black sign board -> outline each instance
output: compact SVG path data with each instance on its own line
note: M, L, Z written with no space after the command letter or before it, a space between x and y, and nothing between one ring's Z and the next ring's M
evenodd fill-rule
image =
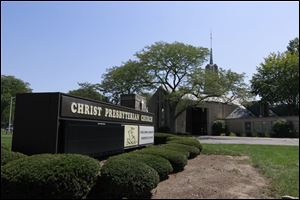
M145 144L149 144L153 143L151 136L151 129L154 135L153 123L153 114L146 112L139 111L125 107L88 99L76 97L60 93L25 93L23 94L18 94L16 98L16 103L14 129L12 144L12 150L20 152L29 155L43 153L77 153L98 156L122 151L127 148L135 148ZM148 138L150 129L150 140Z
M117 106L110 104L81 99L68 96L62 96L61 103L62 101L61 112L61 117L68 117L75 118L88 119L104 121L109 121L129 123L146 124L153 125L153 115L148 113L142 112L127 108L128 107Z

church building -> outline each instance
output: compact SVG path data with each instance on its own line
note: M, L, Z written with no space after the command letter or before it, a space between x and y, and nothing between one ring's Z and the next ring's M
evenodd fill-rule
M224 120L229 132L233 132L237 135L242 136L257 136L261 134L268 134L272 131L272 127L275 121L282 118L293 123L296 131L299 135L299 116L289 116L276 112L276 110L269 108L258 102L254 102L254 104L248 107L246 107L237 103L230 103L226 102L221 98L212 97L206 99L197 106L189 106L176 118L175 125L175 132L180 133L196 135L214 135L212 128L213 123L217 120ZM146 100L144 97L137 95L123 95L121 98L121 105L122 105L134 108L138 110L148 111L154 114L154 124L156 132L163 132L170 131L171 124L169 116L170 110L167 97L168 93L161 85L148 101L146 105ZM205 68L205 72L218 72L218 65L213 62L212 39L212 35L211 38L210 59ZM205 84L204 87L204 93L209 94L210 90ZM185 100L193 101L192 97L188 95L185 95Z

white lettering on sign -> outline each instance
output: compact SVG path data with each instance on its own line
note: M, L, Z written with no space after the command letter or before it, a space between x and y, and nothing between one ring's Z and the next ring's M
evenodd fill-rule
M142 115L141 116L141 121L149 122L153 122L153 117L152 116Z
M152 144L154 143L154 127L152 126L139 126L139 145Z
M102 107L95 106L84 104L72 102L71 105L71 112L74 113L83 114L88 115L101 116Z
M99 116L103 116L107 118L119 119L132 120L137 121L141 120L143 122L148 122L152 123L153 121L153 117L136 113L128 112L110 108L103 108L99 106L96 106L87 104L72 102L70 108L72 113L87 115Z
M122 111L108 108L105 108L105 117L113 118L124 119L130 120L134 120L138 121L140 118L140 114L133 113L129 112Z

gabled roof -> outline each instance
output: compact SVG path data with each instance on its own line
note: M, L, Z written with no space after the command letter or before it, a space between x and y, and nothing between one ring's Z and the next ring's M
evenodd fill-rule
M248 110L243 106L240 106L236 108L233 112L228 115L225 119L230 119L245 118L255 117L255 116L252 112Z

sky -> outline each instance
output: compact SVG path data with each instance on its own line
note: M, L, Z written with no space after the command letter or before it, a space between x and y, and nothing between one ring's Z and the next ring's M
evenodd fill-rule
M210 48L210 31L213 36L213 55L214 61L219 67L239 73L245 73L247 84L256 71L256 67L272 52L284 52L289 41L299 36L299 2L210 2L197 1L187 2L85 2L9 2L1 1L1 75L12 75L29 83L34 92L66 92L79 88L77 82L101 83L102 75L109 67L118 66L130 59L135 59L134 54L147 46L160 41L171 43L176 41L195 46Z

